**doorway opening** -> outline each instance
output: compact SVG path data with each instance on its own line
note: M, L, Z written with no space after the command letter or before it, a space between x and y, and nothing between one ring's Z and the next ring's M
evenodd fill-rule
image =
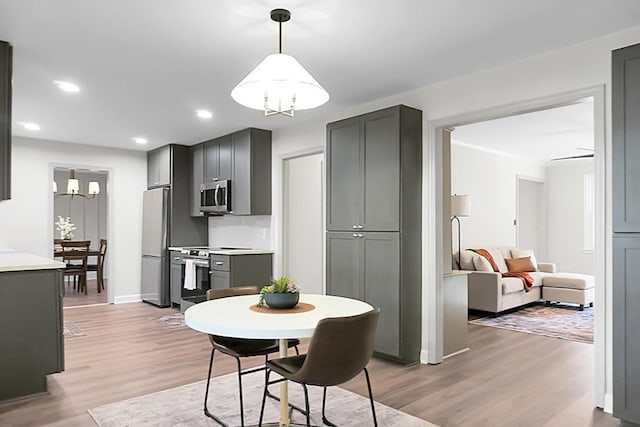
M427 163L435 180L435 185L429 188L427 198L441 208L432 213L426 212L426 220L430 224L431 230L425 230L436 236L433 246L425 245L425 270L427 271L423 312L430 326L423 338L427 345L422 360L431 363L438 363L442 361L443 315L443 289L441 276L450 270L451 254L446 252L446 248L451 248L451 232L446 228L440 228L449 214L445 200L450 197L449 192L464 193L450 184L447 172L450 166L448 154L444 152L447 146L443 134L445 129L461 127L465 125L536 111L541 111L583 102L587 98L592 97L594 147L593 156L595 228L594 260L595 270L594 345L594 386L595 406L605 407L605 400L609 400L605 393L606 378L611 374L605 363L606 355L611 351L606 346L606 334L611 332L605 321L610 308L610 303L606 296L611 284L606 282L605 233L605 128L604 86L598 86L506 106L502 106L446 118L429 123L430 139L435 142L427 149ZM511 222L510 236L514 236L513 222ZM472 233L463 232L463 236L472 237ZM515 201L512 206L515 210Z
M77 279L71 275L65 275L63 304L64 308L97 304L104 304L108 302L108 279L107 274L108 252L103 258L100 254L101 246L108 249L107 228L108 196L107 192L108 172L85 168L53 167L53 214L52 223L54 240L53 245L55 259L62 261L61 241L88 241L91 255L87 257L86 291L80 287L81 275ZM70 179L77 179L78 194L74 194L69 184ZM74 264L82 264L82 261L75 261Z

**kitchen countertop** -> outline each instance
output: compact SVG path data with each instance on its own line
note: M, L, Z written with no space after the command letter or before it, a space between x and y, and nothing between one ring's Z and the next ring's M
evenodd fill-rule
M169 247L169 250L178 251L185 249L207 249L211 254L216 255L244 255L267 254L272 254L275 252L273 250L259 249L251 249L245 248L233 249L213 247L208 248L202 247Z
M46 258L26 253L16 252L9 253L0 253L0 272L35 270L50 269L57 269L64 268L65 264L61 262Z

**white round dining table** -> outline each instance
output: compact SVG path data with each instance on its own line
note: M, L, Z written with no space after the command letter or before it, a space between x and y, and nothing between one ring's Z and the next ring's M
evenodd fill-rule
M203 333L237 338L258 339L279 339L279 357L287 357L287 339L311 337L318 322L324 318L337 317L346 317L361 314L369 311L374 308L366 302L349 298L325 295L307 294L300 294L300 302L312 305L314 308L305 312L291 312L276 310L265 312L252 310L251 307L258 303L259 295L250 295L221 298L200 303L189 307L185 312L185 324L193 329ZM287 382L280 382L280 419L279 426L290 426L288 407L288 387Z

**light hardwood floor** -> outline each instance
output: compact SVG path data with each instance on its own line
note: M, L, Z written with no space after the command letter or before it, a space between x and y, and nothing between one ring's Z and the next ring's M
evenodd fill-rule
M607 427L619 425L613 417L593 408L593 346L585 344L469 324L470 351L448 359L440 365L417 365L405 367L374 359L370 364L374 395L377 401L445 427L453 426L504 427L571 427L590 426ZM65 339L66 371L49 377L49 394L33 398L0 405L0 426L95 426L86 410L101 405L201 380L206 377L210 347L207 337L186 327L170 328L155 319L176 312L170 309L160 309L144 303L79 307L64 310L65 320L73 320L87 335ZM216 356L216 376L235 370L235 361L225 356ZM364 379L361 375L343 387L361 394L367 394ZM252 360L246 366L258 364L260 360Z

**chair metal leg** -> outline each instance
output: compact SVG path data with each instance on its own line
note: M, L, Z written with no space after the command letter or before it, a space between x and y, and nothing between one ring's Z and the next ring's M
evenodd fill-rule
M365 366L364 371L366 379L369 395L372 412L374 424L374 427L378 427L373 396L371 386L370 379L367 368Z
M270 371L267 367L266 372L266 377L263 396L260 413L258 425L260 427L262 426L262 423L264 411L268 390Z
M301 385L302 385L304 391L305 401L306 415L307 427L311 427L310 420L310 408L309 403L308 392L306 384L302 383Z
M333 427L338 427L338 426L327 419L325 411L326 405L326 398L327 386L323 387L323 391L322 412L322 420L324 424Z
M244 427L244 420L243 399L242 375L241 363L240 358L236 357L238 374L239 389L240 411L241 423L241 427Z
M227 427L227 425L209 411L208 408L207 403L210 384L213 368L213 361L215 352L215 348L212 348L210 359L208 374L206 387L205 391L204 406L204 414L211 418L222 426Z

